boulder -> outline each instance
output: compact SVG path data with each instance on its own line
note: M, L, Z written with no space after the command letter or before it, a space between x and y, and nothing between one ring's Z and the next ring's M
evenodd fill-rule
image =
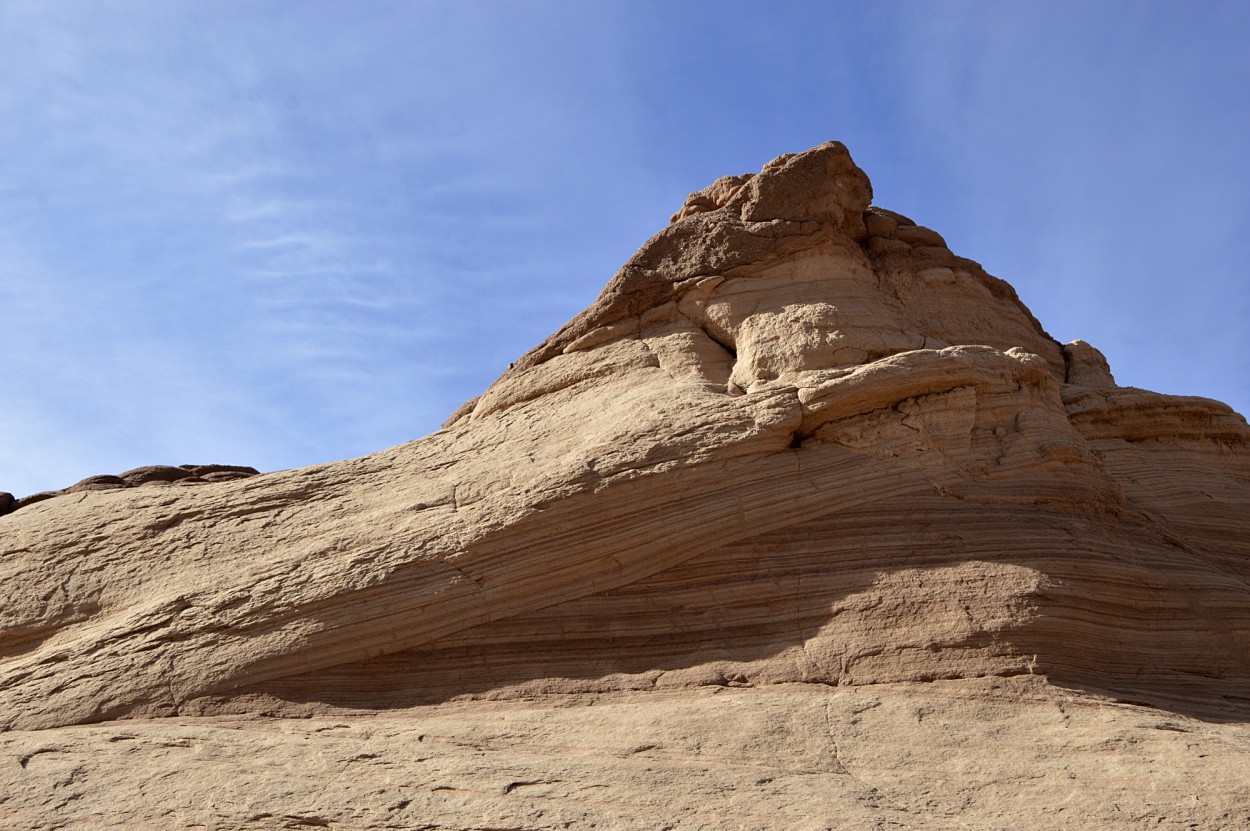
M165 483L177 481L188 477L191 473L183 468L165 465L149 465L128 470L119 475L128 485L135 486L158 482Z
M110 475L97 475L86 478L62 491L67 494L101 490L109 490L129 487L128 483L121 477Z

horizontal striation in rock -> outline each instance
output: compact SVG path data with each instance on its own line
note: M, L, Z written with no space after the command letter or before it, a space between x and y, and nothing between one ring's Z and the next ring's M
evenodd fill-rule
M836 513L717 549L643 581L443 638L437 648L413 650L242 690L247 709L264 699L267 711L294 714L328 706L367 709L401 707L461 697L521 697L544 693L600 692L712 685L749 686L796 682L847 685L992 675L1038 674L1068 686L1101 690L1140 700L1186 701L1197 712L1225 711L1237 701L1224 696L1250 680L1241 645L1250 633L1245 583L1174 547L1149 522L1096 515L1081 517L1046 506L1012 508L953 500L922 492L854 513ZM1193 637L1196 609L1221 636ZM223 701L204 699L183 712L221 712ZM1127 545L1137 554L1131 561L1122 555Z

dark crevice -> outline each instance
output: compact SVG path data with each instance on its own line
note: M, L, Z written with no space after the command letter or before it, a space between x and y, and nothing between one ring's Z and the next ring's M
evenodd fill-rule
M682 315L693 325L706 334L708 338L720 346L736 364L738 357L736 346L733 341L718 335L704 321L703 323L690 319L687 315Z
M1073 369L1072 360L1072 356L1069 350L1060 343L1059 348L1064 364L1064 374L1063 383L1068 384L1072 383L1072 373Z

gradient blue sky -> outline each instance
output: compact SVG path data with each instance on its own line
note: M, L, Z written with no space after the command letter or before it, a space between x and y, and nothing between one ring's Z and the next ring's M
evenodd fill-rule
M0 0L0 488L20 495L143 464L238 463L269 470L360 455L425 435L523 353L590 302L623 261L663 224L690 190L832 138L844 141L875 183L876 202L941 231L954 249L1011 282L1054 337L1087 339L1107 353L1120 384L1211 396L1250 411L1250 292L1244 271L1250 208L1250 3L1005 2L775 3L705 2L100 2Z

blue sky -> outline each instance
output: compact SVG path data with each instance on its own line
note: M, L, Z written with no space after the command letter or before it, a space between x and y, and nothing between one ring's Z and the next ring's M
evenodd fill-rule
M1105 351L1121 384L1214 397L1250 411L1250 291L1242 267L1250 223L1250 5L1243 3L998 2L786 3L690 2L100 2L0 0L0 488L20 495L148 463L239 463L269 470L357 456L421 436L594 298L625 258L661 227L691 189L830 139L841 139L873 180L878 203L940 230L954 249L1012 283L1054 337L1086 339Z

